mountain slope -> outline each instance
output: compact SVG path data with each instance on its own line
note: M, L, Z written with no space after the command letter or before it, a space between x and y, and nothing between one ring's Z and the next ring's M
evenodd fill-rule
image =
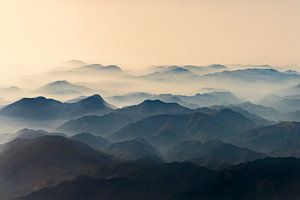
M33 139L18 139L6 144L0 155L0 191L1 197L11 197L21 195L38 188L49 185L53 185L60 182L83 174L87 174L95 167L99 165L105 165L112 162L112 158L105 154L95 150L81 143L58 136L44 136Z
M243 200L259 200L257 199L266 200L285 199L296 200L300 198L299 186L300 182L300 178L299 174L300 170L300 160L293 158L267 158L258 160L238 165L229 169L222 171L218 177L214 181L209 184L189 189L185 192L174 195L170 200L183 200L190 199L213 200L219 199L226 200L236 199Z
M136 139L111 144L107 149L106 152L122 160L137 160L150 159L157 163L161 163L162 162L162 158L159 151L156 149L150 144L144 140L140 138L134 138Z
M251 103L252 102L244 102L244 103L233 105L236 106L241 107L243 109L258 116L262 117L266 119L272 119L270 120L279 119L281 117L281 113L276 110L273 108L260 105Z
M65 123L57 129L60 131L71 134L74 134L82 132L88 132L97 135L107 135L114 132L130 123L131 123L146 117L160 114L169 113L175 114L180 113L190 112L190 110L175 103L165 103L158 100L147 100L142 103L138 105L131 106L116 110L109 114L102 116L86 116L75 120L71 120Z
M203 143L199 142L201 141L194 140L187 141L181 142L175 145L168 150L166 154L166 158L170 161L187 161L192 162L196 164L210 168L217 169L228 167L228 166L245 162L250 161L261 158L266 157L266 155L252 151L248 149L236 146L229 143L225 143L220 141L210 141Z
M277 156L295 156L300 157L300 122L282 122L277 124L264 127L252 130L245 134L242 134L237 141L237 143L246 147L272 155Z
M86 176L51 187L42 189L29 195L21 200L38 200L42 199L46 200L59 199L108 199L112 200L127 199L139 200L140 199L151 200L155 199L162 200L168 199L173 200L202 199L200 200L230 200L234 199L245 200L271 200L284 199L297 200L300 196L299 188L300 180L300 160L293 158L267 158L263 159L241 164L218 172L187 163L168 163L153 167L137 170L122 178L100 179L96 179Z
M37 200L44 199L42 200L59 199L81 199L118 200L123 199L138 200L142 199L149 200L163 200L168 199L171 195L185 190L193 186L199 186L207 182L216 176L216 172L205 168L199 167L190 163L165 163L160 165L136 170L130 173L113 178L107 179L95 179L87 176L81 177L71 181L66 182L50 188L45 188L31 194L24 198L20 198L20 200Z
M81 142L88 145L93 148L98 149L103 149L107 147L110 143L108 140L100 136L95 136L89 133L81 133L79 134L71 136L70 139Z
M215 139L228 140L236 136L237 134L255 127L255 123L244 116L228 109L224 109L214 114L209 115L201 113L196 113L181 115L162 115L149 117L128 125L120 130L111 135L111 138L115 140L128 140L137 137L141 137L150 141L159 146L171 145L178 142L192 138L199 139L209 139L207 138Z

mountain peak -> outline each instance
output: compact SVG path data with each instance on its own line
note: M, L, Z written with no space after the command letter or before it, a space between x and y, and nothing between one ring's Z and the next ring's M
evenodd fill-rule
M74 103L70 103L74 105L80 105L85 107L82 107L86 110L90 110L90 111L94 110L94 111L98 109L104 109L108 111L115 107L113 106L108 103L98 94L94 94Z
M148 99L144 101L140 104L164 104L166 103L158 99L155 99L153 100Z
M34 102L38 103L47 102L55 102L60 103L60 102L51 98L47 98L43 96L39 96L37 97L27 97L23 98L16 102L14 103L27 102Z
M49 85L69 85L70 83L68 81L64 80L60 80L56 81L49 83Z
M94 100L104 102L104 100L99 94L96 94L89 96L80 101L80 102L87 101L93 101Z
M122 70L121 68L116 65L108 65L94 64L90 64L88 65L82 66L77 69L85 70L100 71L106 71L117 72L121 72Z
M191 73L188 69L181 67L177 67L172 69L171 69L167 72L176 73Z
M223 65L219 64L213 64L208 66L210 67L208 68L219 69L226 69L227 67Z
M177 105L181 107L179 104L175 103L167 103L158 99L154 99L152 100L148 99L144 101L140 104L138 105L147 106L151 106L166 105Z

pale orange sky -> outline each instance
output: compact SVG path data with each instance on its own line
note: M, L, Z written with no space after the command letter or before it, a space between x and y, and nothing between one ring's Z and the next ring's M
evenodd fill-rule
M126 68L135 69L160 64L198 64L225 63L289 65L300 65L300 0L294 0L137 0L0 0L0 79L4 73L12 76L17 70L18 74L38 72L53 67L57 64L67 60L74 59L105 64L117 64Z

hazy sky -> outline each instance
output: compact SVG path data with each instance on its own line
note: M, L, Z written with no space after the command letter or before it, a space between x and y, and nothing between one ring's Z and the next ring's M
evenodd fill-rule
M13 75L16 71L20 73L30 73L44 70L66 60L75 59L106 64L117 64L124 67L134 69L159 64L199 64L226 63L290 65L300 64L300 0L295 0L0 0L0 79L4 72Z

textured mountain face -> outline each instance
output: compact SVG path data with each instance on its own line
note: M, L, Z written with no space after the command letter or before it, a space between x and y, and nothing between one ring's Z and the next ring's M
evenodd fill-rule
M264 105L270 107L274 108L279 111L283 113L293 112L299 110L300 110L300 98L299 100L298 96L284 96L272 95L268 95L260 100L259 102Z
M236 136L237 134L255 127L255 123L242 115L228 109L224 109L214 114L209 115L201 113L196 113L181 115L162 115L146 118L131 124L114 133L111 138L115 140L124 140L131 139L135 137L141 137L146 139L159 146L171 145L177 142L193 138L198 138L207 139L207 138L228 140Z
M263 152L276 156L300 156L300 122L282 122L277 124L264 127L256 129L250 131L246 134L242 134L237 141L238 144Z
M32 193L26 197L20 199L25 200L54 199L74 199L78 198L101 199L110 199L114 200L121 199L172 199L176 200L193 199L200 199L209 200L222 199L226 200L237 199L246 200L269 199L290 199L295 200L300 198L299 188L299 176L300 166L299 159L291 158L267 158L238 165L218 172L199 167L188 163L170 163L136 170L121 176L123 178L96 179L85 176L71 181L66 182L50 188L46 188Z
M187 161L192 162L201 166L205 166L209 168L215 168L213 169L224 168L236 164L250 161L261 158L266 157L266 155L259 153L253 151L248 149L239 147L231 144L218 141L210 141L203 143L199 142L201 141L194 140L187 141L181 142L175 145L168 150L165 156L169 161Z
M281 118L281 113L273 108L260 105L254 104L250 102L243 102L245 103L237 104L235 105L249 112L262 117L266 119L274 120L277 119Z
M107 135L116 131L130 123L131 123L146 117L160 114L169 113L176 114L181 113L190 112L190 110L177 104L173 103L165 103L158 100L147 100L142 103L138 105L126 107L115 111L109 114L102 116L88 116L73 120L67 122L58 128L58 130L71 134L74 134L82 132L89 132L98 135Z
M118 177L109 179L95 179L85 176L56 186L51 188L43 189L37 192L31 194L27 197L19 199L29 199L33 200L38 199L51 199L55 198L60 199L108 199L114 200L119 199L162 199L168 199L172 194L184 191L192 185L200 185L211 179L215 176L215 172L189 163L169 163L167 164L163 164L156 166L142 169L138 169L123 175L119 179Z
M90 114L105 114L112 111L112 108L110 108L109 104L105 102L101 96L97 95L93 95L75 103L64 103L57 101L53 99L48 99L44 97L30 98L24 98L18 101L4 107L0 112L1 115L18 118L38 120L64 119Z
M106 152L122 160L129 160L136 161L146 159L150 159L154 161L152 162L160 163L162 162L162 158L160 154L159 150L158 150L146 141L140 138L135 138L135 139L127 141L119 142L111 144L106 150Z
M233 167L221 172L217 179L212 183L188 190L182 193L174 195L171 199L173 200L194 199L205 199L203 200L222 199L226 200L235 199L247 200L268 199L292 199L294 200L299 199L300 195L299 190L299 174L300 166L299 159L291 158L265 158L267 159L258 160Z
M112 162L112 157L95 150L81 143L58 136L44 136L33 139L17 139L5 145L3 150L0 155L0 193L2 198L17 196L32 191L32 188L40 188L44 186L56 184L60 182L83 174L87 174L95 167L99 165L104 165Z
M89 133L79 133L81 134L77 134L71 137L70 138L70 139L81 142L88 145L93 148L101 150L102 149L106 148L110 143L108 140L100 136L95 136Z

